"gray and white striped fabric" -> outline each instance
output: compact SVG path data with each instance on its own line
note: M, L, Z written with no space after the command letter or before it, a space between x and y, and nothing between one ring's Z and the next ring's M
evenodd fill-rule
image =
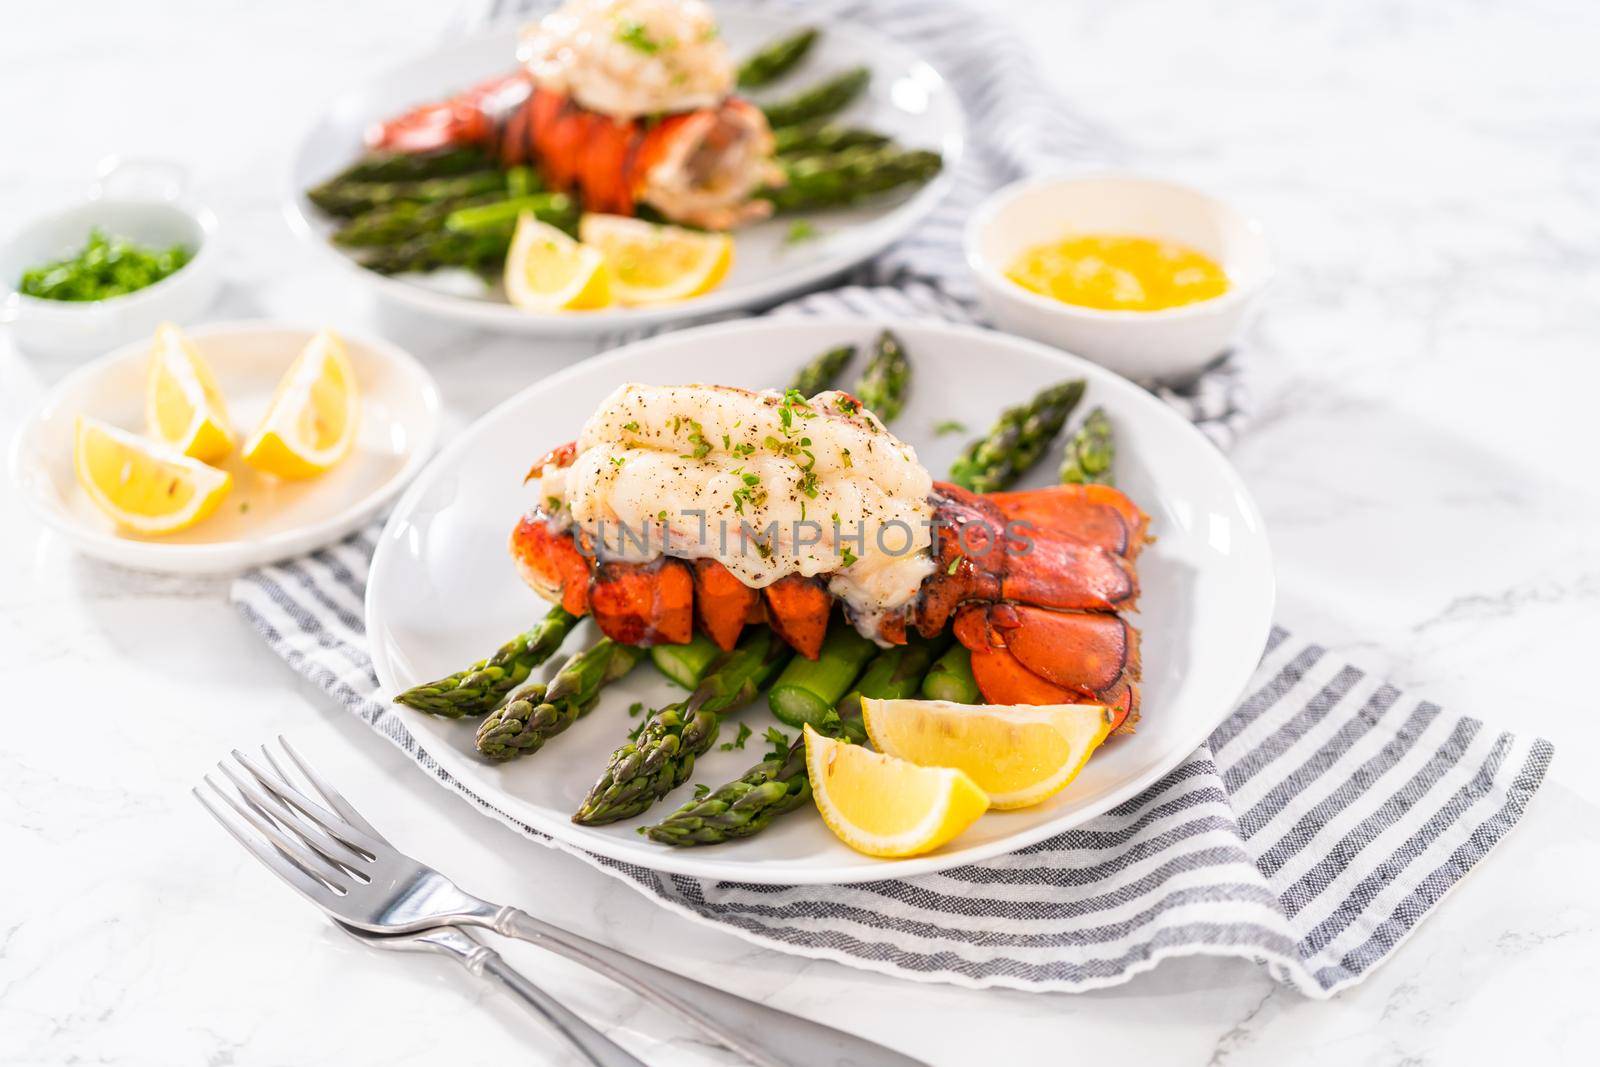
M1073 831L1001 858L920 878L841 887L755 886L668 876L567 848L499 811L440 768L378 695L359 610L378 530L374 528L331 548L246 575L233 584L232 599L275 651L464 798L536 842L565 849L674 910L773 948L918 980L1038 990L1083 990L1122 982L1169 957L1203 954L1249 957L1309 996L1323 997L1359 980L1401 942L1424 916L1519 819L1553 756L1548 741L1505 734L1406 695L1317 646L1277 628L1240 705L1205 745L1144 795ZM892 290L857 288L810 296L778 312L955 317L963 312L933 287L910 286Z
M824 27L838 19L872 27L918 51L948 80L960 99L968 121L967 148L948 196L912 234L848 277L849 286L907 290L910 296L933 289L967 321L981 321L974 286L962 252L962 232L966 219L985 196L1011 181L1114 164L1122 152L1113 136L1076 116L1068 104L1049 93L1024 44L1004 22L950 0L716 0L716 5L798 10L809 23ZM1231 351L1190 381L1152 385L1152 391L1187 417L1219 447L1228 447L1251 416L1245 373L1249 351ZM556 5L554 0L490 0L467 13L470 22L531 18ZM639 333L601 338L601 350L639 337Z

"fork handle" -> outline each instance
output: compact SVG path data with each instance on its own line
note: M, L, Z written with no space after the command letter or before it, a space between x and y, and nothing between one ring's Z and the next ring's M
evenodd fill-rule
M481 946L469 956L462 959L463 964L470 972L490 976L557 1030L596 1067L648 1067L526 978L492 949Z
M501 934L536 944L585 966L688 1023L722 1047L761 1067L927 1067L923 1062L851 1034L724 991L648 963L601 944L560 929L508 905L494 914L487 924Z

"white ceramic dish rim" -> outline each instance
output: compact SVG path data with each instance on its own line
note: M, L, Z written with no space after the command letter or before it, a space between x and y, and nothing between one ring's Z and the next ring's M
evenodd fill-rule
M1159 761L1086 807L987 843L952 853L944 852L847 868L819 866L814 876L798 876L788 867L781 878L764 877L759 865L721 860L694 849L624 847L618 840L598 835L580 844L565 838L567 819L546 817L539 809L507 793L480 798L481 806L504 821L528 825L548 835L555 846L588 858L598 857L635 864L667 874L757 884L844 884L914 877L1011 853L1085 823L1144 791L1201 745L1227 715L1256 667L1254 658L1242 659L1228 687L1233 695L1208 718L1200 718L1170 743L1171 760ZM527 392L561 386L567 379L593 373L654 348L682 344L685 336L718 337L781 327L781 323L761 319L708 325L626 344L533 383L480 417L443 450L402 496L386 522L371 563L363 613L366 634L383 633L373 598L393 551L394 528L429 490L429 472L449 467L473 448L502 410L520 404ZM1142 388L1102 367L1049 345L974 326L937 322L924 319L881 319L883 329L941 332L958 339L999 341L1067 362L1101 387L1119 390L1189 434L1198 449L1217 451L1199 430ZM1272 624L1276 584L1260 511L1237 471L1222 458L1221 476L1251 523L1262 532L1266 603L1256 633L1247 636L1251 648L1264 648ZM471 759L445 745L431 745L423 731L409 731L416 744L469 792L476 776ZM401 685L385 644L374 641L368 651L383 694ZM832 325L843 331L861 329L859 317L806 318L807 326ZM390 712L402 718L423 714L397 705Z
M939 69L906 47L858 23L831 22L828 30L855 33L907 53L951 102L955 122L938 147L945 161L936 177L892 209L897 220L870 246L835 252L787 273L733 290L718 290L694 299L657 308L644 307L543 315L521 311L507 304L457 296L367 270L320 235L307 212L303 190L297 187L294 170L300 151L298 147L284 171L282 212L292 232L318 254L393 298L438 315L471 320L484 326L563 335L645 328L674 322L700 320L749 307L764 306L843 272L875 256L913 231L943 198L952 185L965 150L966 118L958 97ZM438 48L417 52L370 77L368 81L385 80L436 55ZM296 144L302 148L342 98L358 89L348 87L303 128ZM451 45L503 33L521 23L520 19L504 20L450 40Z
M1067 317L1109 322L1142 322L1185 319L1221 313L1254 299L1269 285L1276 267L1260 219L1242 212L1215 195L1193 185L1129 171L1106 170L1077 172L1024 179L1004 187L986 198L968 220L963 235L964 256L968 265L984 282L1037 309ZM980 251L982 237L1002 211L1026 195L1052 188L1088 181L1112 181L1158 186L1198 196L1239 221L1245 230L1258 240L1263 258L1260 273L1242 286L1232 285L1220 296L1171 308L1147 311L1088 308L1059 301L1028 290L1005 275L1003 268L990 262Z
M442 403L436 382L417 358L384 339L340 331L342 336L376 352L405 370L417 383L428 422L402 468L379 487L330 517L304 527L284 530L261 539L195 544L169 544L131 540L86 527L60 511L42 505L29 485L25 453L43 412L56 408L64 397L112 363L128 359L132 350L146 348L147 341L126 344L70 373L40 400L14 433L8 457L8 473L13 485L35 515L55 532L99 558L141 558L141 565L159 570L183 560L187 572L225 572L252 564L236 562L243 552L253 560L282 558L306 544L335 539L363 515L375 513L392 500L424 469L436 448L441 427ZM237 320L206 324L185 330L192 339L266 331L295 331L313 335L318 328L294 322L271 320Z

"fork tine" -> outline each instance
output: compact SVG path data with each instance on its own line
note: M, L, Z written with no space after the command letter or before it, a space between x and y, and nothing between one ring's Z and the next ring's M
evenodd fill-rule
M265 791L249 776L236 771L226 763L219 763L219 767L246 800L259 812L302 839L325 858L347 869L364 882L370 881L366 869L370 861L367 856L351 848L322 830L318 825L288 806L275 796Z
M225 830L273 873L290 886L320 906L331 907L334 902L334 895L323 883L309 876L284 855L239 825L239 820L220 807L198 786L190 791ZM206 779L206 783L222 797L215 784Z
M342 895L350 888L345 882L345 872L331 862L281 830L270 820L241 804L219 786L208 775L202 778L230 808L249 824L287 859L307 875L324 883L330 889Z
M331 809L347 822L385 845L389 844L386 838L369 823L323 778L292 748L286 738L280 734L277 738L278 744L302 775L322 797ZM288 780L288 776L277 763L270 752L263 746L263 752L281 776Z
M379 852L387 843L374 840L355 826L344 822L337 816L303 794L299 789L265 770L235 748L231 754L264 788L317 823L329 834L374 860Z

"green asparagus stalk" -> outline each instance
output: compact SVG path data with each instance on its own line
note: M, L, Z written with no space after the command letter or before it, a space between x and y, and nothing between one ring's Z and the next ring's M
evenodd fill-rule
M786 725L798 727L808 723L820 730L839 719L834 707L849 689L876 650L876 646L845 620L840 619L830 628L815 662L799 656L791 660L769 690L768 703L775 716Z
M471 235L448 232L441 229L392 245L369 249L359 259L363 266L382 274L429 271L446 267L483 268L502 262L509 247L510 233Z
M981 702L980 693L972 672L970 651L957 642L936 660L922 681L920 689L923 698L937 700L943 700L961 704L975 704Z
M805 28L791 35L770 43L752 55L739 67L737 81L739 87L745 89L757 88L771 83L790 71L805 57L819 35L819 31L813 28Z
M659 843L680 847L718 843L750 836L766 828L779 816L806 804L811 796L803 736L787 746L781 743L762 761L739 778L681 806L657 824L641 831ZM879 651L852 691L838 705L833 735L860 743L866 738L859 719L861 698L891 699L913 697L942 643L919 642Z
M416 181L495 169L494 161L481 149L474 147L451 147L423 153L381 152L369 154L308 192L314 203L319 192L333 186L355 182L377 182Z
M403 201L377 207L353 217L332 235L333 242L343 247L358 248L390 246L441 231L449 214L459 209L498 202L504 198L498 193L476 197L427 203Z
M502 233L509 237L522 213L532 213L542 221L560 225L570 225L574 215L574 207L572 199L562 193L537 193L521 197L514 197L460 209L450 213L445 220L445 229L452 232L473 235Z
M949 480L971 491L985 493L1004 489L1039 460L1083 395L1085 383L1082 379L1064 382L1042 391L1027 403L1006 409L985 437L973 442L950 466Z
M819 83L789 99L769 104L763 107L770 126L774 129L791 126L832 115L847 106L864 90L870 79L870 71L865 67L856 67Z
M1087 416L1082 426L1068 438L1059 479L1064 483L1114 485L1111 469L1114 457L1114 442L1111 424L1103 409L1096 406Z
M892 145L852 148L834 154L782 161L787 179L787 185L760 190L756 195L771 202L777 211L790 212L844 206L904 184L925 182L938 173L942 166L942 158L937 152L904 150Z
M652 661L659 671L670 680L686 689L693 690L720 652L716 644L703 634L697 632L687 644L659 644L652 647L650 653Z
M533 753L596 705L603 687L629 673L645 654L641 649L604 639L572 657L548 684L534 682L518 691L507 704L489 714L478 727L475 743L480 754L494 761L505 761Z
M508 642L492 655L468 668L434 682L413 687L395 697L396 702L430 713L448 717L485 714L497 706L505 696L524 682L532 671L556 652L578 619L558 605L552 608L540 623Z
M636 738L619 748L572 819L582 825L604 824L638 815L692 775L695 760L715 742L721 714L754 698L759 689L787 661L791 651L769 628L761 627L748 634L735 649L718 657L688 699L659 710L644 725Z
M931 641L913 639L910 643L881 650L874 658L851 691L839 702L836 709L848 735L853 724L859 724L862 698L903 699L917 697L924 677L928 674L937 658L943 654L951 639L946 633Z
M766 828L776 817L806 804L812 798L803 739L790 744L779 744L768 757L737 779L687 803L653 826L642 828L641 832L658 843L680 847L719 843L750 836Z
M878 337L867 365L855 389L855 396L885 424L894 420L903 408L911 372L909 361L902 344L892 332L884 329Z
M839 373L854 356L856 351L855 346L843 345L823 352L804 365L797 374L790 388L809 398L829 388Z
M465 198L491 192L505 192L506 180L504 172L493 170L472 172L445 177L423 179L418 181L371 182L342 182L318 187L307 194L314 204L331 215L353 216L381 205L397 202L417 202L426 203Z
M774 130L775 152L780 158L835 153L850 148L866 147L878 148L891 143L888 136L873 130L836 124L823 120L814 120L806 123Z

